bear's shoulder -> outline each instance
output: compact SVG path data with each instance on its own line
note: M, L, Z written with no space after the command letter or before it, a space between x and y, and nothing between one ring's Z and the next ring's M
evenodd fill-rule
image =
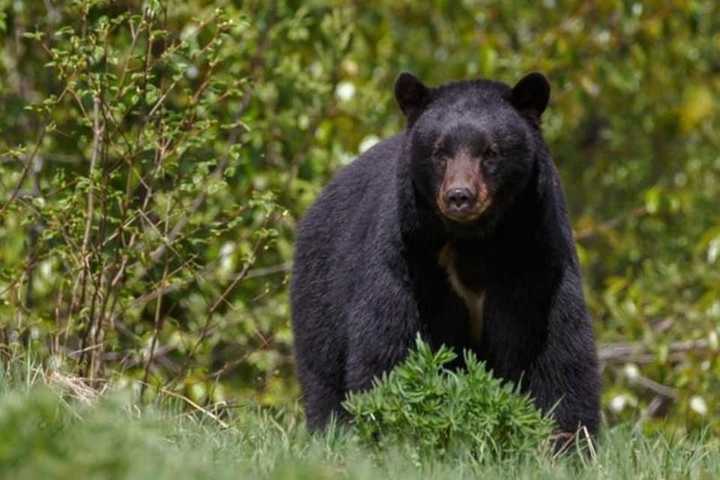
M396 172L396 167L402 147L402 135L398 135L379 142L361 154L349 164L338 171L333 178L323 190L314 204L313 209L328 209L333 205L344 209L355 206L361 200L373 200L367 195L376 195L389 188L394 184L393 180Z
M336 184L341 184L369 176L376 178L383 179L388 178L388 173L394 170L394 166L399 159L403 143L403 135L399 134L384 140L380 141L362 153L349 164L340 170L328 186L331 187Z
M327 242L337 242L336 236L349 229L356 230L365 228L376 221L379 212L394 210L396 168L403 144L402 135L398 135L377 143L339 171L323 190L300 222L298 237L302 241L307 235L316 236L318 231L333 230L336 234L329 232L325 235Z

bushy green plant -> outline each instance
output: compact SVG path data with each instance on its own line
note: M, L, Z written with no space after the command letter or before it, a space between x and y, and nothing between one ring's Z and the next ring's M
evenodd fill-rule
M351 394L343 406L352 414L353 424L362 441L382 445L409 444L416 453L426 455L445 454L468 450L480 458L500 458L511 453L520 455L543 448L551 436L553 421L536 409L529 398L518 393L517 388L494 377L471 352L466 351L464 357L466 368L462 370L450 370L447 365L456 359L456 354L444 346L435 352L418 337L415 348L403 363L375 382L374 388L366 392Z

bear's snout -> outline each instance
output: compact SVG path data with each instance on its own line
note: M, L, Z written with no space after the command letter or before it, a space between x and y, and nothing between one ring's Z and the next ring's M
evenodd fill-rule
M445 203L449 211L456 214L464 215L470 212L471 209L477 198L477 193L468 188L453 188L445 193Z
M441 213L447 218L457 222L467 223L478 219L487 206L489 198L487 186L479 168L479 162L465 151L461 151L460 153L447 160L440 189L437 195L436 202Z

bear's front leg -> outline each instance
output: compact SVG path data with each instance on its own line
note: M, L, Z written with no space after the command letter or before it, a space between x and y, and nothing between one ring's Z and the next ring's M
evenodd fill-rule
M414 344L415 337L420 330L419 314L416 302L410 288L395 280L382 282L382 278L377 278L372 294L363 297L353 306L348 319L348 348L345 369L345 385L348 392L364 391L372 387L374 379L389 371L405 358ZM384 288L377 288L378 283L382 283Z
M591 435L598 431L600 419L600 397L601 385L595 344L591 324L580 288L580 277L569 268L564 273L560 284L551 302L548 318L548 327L546 341L538 356L531 366L528 389L536 404L544 411L551 410L560 434L572 434L573 438L584 426Z

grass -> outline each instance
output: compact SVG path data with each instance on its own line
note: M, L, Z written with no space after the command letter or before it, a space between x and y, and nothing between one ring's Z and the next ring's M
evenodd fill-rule
M233 409L219 418L201 410L189 414L178 405L177 399L167 398L152 408L138 409L123 392L107 392L97 398L73 379L56 375L48 376L28 366L22 380L6 372L0 380L0 478L25 479L47 478L98 479L218 479L257 478L280 479L375 479L379 478L410 479L481 478L546 479L715 479L720 473L720 445L717 439L700 435L690 438L663 436L648 437L629 426L609 428L600 437L598 454L593 458L577 455L554 458L550 455L522 455L490 461L479 462L470 454L445 460L428 456L421 458L402 447L378 451L363 446L351 432L334 429L326 434L313 436L307 433L298 410L270 410L247 406Z

